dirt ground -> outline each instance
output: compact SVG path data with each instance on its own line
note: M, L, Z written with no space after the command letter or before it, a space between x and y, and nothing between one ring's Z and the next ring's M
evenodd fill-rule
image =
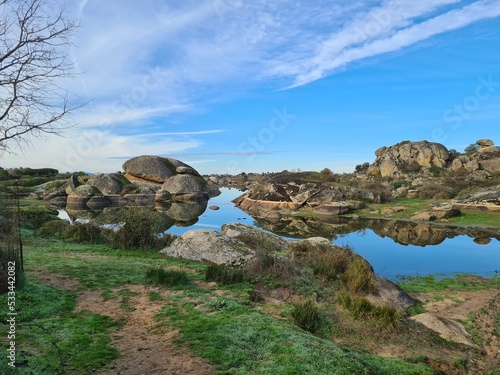
M101 291L83 291L78 294L76 311L87 310L94 313L108 316L123 323L119 330L111 335L111 345L118 349L120 356L106 366L100 375L205 375L214 373L214 368L205 359L194 356L188 348L177 345L174 341L179 332L170 328L165 328L153 330L155 323L152 317L160 311L162 306L161 301L155 303L150 301L150 290L160 294L163 300L167 299L171 292L154 287L139 285L132 285L116 289L111 292L116 296L127 289L126 293L131 295L124 308L121 304L121 298L104 299ZM68 290L79 290L79 285L77 281L56 275L51 275L38 268L34 272L30 272L30 276L40 282Z
M124 323L111 337L111 344L119 350L120 356L108 365L101 375L137 375L142 374L201 375L214 373L215 369L204 359L194 356L187 347L180 347L174 341L179 332L170 328L152 329L156 326L153 317L160 311L162 304L173 292L152 286L134 285L119 288L112 291L113 298L104 299L101 291L81 291L77 281L48 273L42 268L38 268L29 273L37 281L55 286L59 288L78 291L77 310L88 310L94 313L105 315ZM500 292L492 290L418 294L411 296L422 301L427 312L462 323L474 315L472 331L482 339L482 347L470 348L463 346L456 348L430 346L414 347L410 350L403 336L393 340L390 336L371 337L367 331L365 350L381 356L407 358L411 355L417 353L433 358L449 358L450 362L459 355L470 359L471 363L470 370L463 372L451 365L428 363L443 374L478 374L500 362L500 345L497 328L496 315L500 308ZM267 299L284 301L289 299L285 292L280 290L282 295L268 295ZM151 290L161 295L161 301L151 303L150 294ZM414 330L413 338L418 337L423 327L416 323L412 323ZM350 346L354 343L347 338L334 341ZM124 309L122 300L123 292L129 296ZM437 300L434 296L445 294L444 298Z

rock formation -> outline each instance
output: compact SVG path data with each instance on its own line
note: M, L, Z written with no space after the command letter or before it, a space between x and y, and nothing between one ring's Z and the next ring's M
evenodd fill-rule
M399 174L418 171L422 168L438 167L442 168L446 167L450 159L450 156L447 148L441 144L426 141L414 142L405 141L389 147L382 147L375 151L376 159L367 171L368 175L386 177L394 177Z
M304 240L298 242L286 240L276 235L259 230L250 226L238 223L224 224L220 232L209 230L192 230L185 233L180 237L174 240L172 244L161 251L163 255L201 261L207 261L228 266L244 268L258 257L257 250L261 249L272 252L277 250L285 254L277 258L295 257L292 245L300 247L300 242L307 242L305 248L312 252L317 251L338 251L339 248L326 239L317 237ZM372 281L375 289L366 296L374 305L389 306L402 310L414 305L414 300L395 284L377 275L372 275ZM374 270L366 260L353 252L351 261L360 259L368 263L369 269Z
M249 191L233 201L239 208L252 214L252 216L264 217L269 215L269 211L278 210L288 210L292 211L304 208L314 210L316 214L323 215L338 215L358 210L364 206L363 202L379 202L382 198L374 192L359 189L347 186L335 185L327 183L308 183L298 184L292 181L287 183L275 183L263 184L252 187Z

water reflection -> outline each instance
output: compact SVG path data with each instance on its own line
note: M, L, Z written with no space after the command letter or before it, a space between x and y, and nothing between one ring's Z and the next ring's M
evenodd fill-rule
M259 218L255 218L257 225L262 228L283 236L295 238L305 238L313 236L320 236L333 240L338 236L370 229L381 238L389 237L398 244L406 246L411 245L418 246L439 245L447 239L465 235L474 239L475 244L484 245L491 243L492 238L500 242L500 230L492 228L466 227L455 227L442 224L424 224L410 221L379 219L353 219L341 217L310 218L304 217L287 217L278 222L274 222Z
M67 210L59 209L59 217L72 223L92 220L98 224L103 225L112 225L119 224L122 220L122 214L123 210L133 209L133 207L139 207L147 209L155 210L162 216L163 230L165 231L175 225L181 227L188 227L197 223L199 218L207 209L208 199L194 202L168 202L145 205L131 206L125 207L121 205L108 207L101 210L73 210L66 208Z

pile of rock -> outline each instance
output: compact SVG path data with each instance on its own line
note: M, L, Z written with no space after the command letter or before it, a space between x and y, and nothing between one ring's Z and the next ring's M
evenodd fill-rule
M184 202L207 201L211 193L206 182L194 168L176 159L153 156L140 156L129 160L123 164L124 174L120 173L95 174L89 177L72 175L69 180L62 182L59 186L47 190L42 193L44 199L54 204L65 204L69 210L99 210L112 205L122 205L133 204L140 205L157 203L161 205L170 201Z
M367 174L372 176L391 177L396 177L409 172L418 172L422 167L427 168L434 166L442 168L446 167L450 157L448 149L442 144L425 141L415 142L405 141L392 146L379 148L375 153L376 159L372 165L367 169Z

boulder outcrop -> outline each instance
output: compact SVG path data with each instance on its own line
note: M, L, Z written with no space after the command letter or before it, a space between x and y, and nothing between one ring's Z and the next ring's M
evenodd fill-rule
M276 235L262 231L250 226L238 223L224 224L220 233L212 230L192 230L185 233L180 237L174 240L172 244L161 251L163 255L201 261L207 261L228 266L243 268L247 265L251 265L258 257L258 250L260 249L271 252L280 251L282 255L278 258L288 258L288 262L296 256L295 249L304 248L309 252L339 251L339 248L327 239L319 237L309 238L298 242L286 240ZM372 281L374 288L366 297L375 305L384 306L390 306L399 310L403 310L414 305L413 299L395 284L379 276L373 274ZM358 254L352 252L351 261L362 260L368 264L369 273L374 273L371 265ZM301 243L306 243L304 247Z
M372 165L368 169L367 174L372 176L393 177L403 173L419 171L422 168L438 167L442 168L446 167L450 159L450 155L447 148L442 144L425 141L415 142L405 141L389 147L383 147L375 151L376 159Z
M269 211L294 211L303 208L314 210L315 213L321 215L339 215L358 210L364 206L363 202L380 202L383 198L375 192L347 186L328 184L330 183L308 183L298 184L294 182L286 183L272 183L256 185L244 194L232 201L241 209L250 213L254 216L263 217L268 216Z
M114 194L118 194L122 191L123 187L131 183L124 176L118 173L113 173L105 174L99 173L94 175L89 178L86 184L94 187L100 190L102 194L107 195Z

